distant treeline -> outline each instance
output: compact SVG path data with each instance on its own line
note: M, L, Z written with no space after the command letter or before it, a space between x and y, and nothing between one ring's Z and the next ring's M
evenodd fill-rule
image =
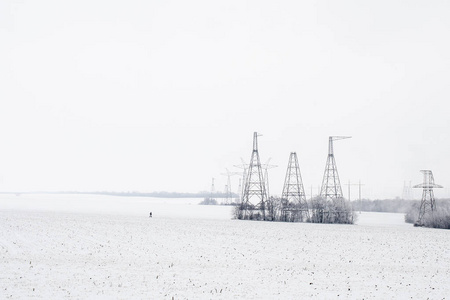
M412 200L394 199L374 200L362 199L361 202L358 200L352 202L354 210L360 211L359 210L371 212L382 212L403 213L407 213L413 206L415 207L420 205L420 200ZM438 208L441 204L445 207L450 207L450 199L436 199L436 205Z
M36 192L0 192L0 194L72 194L95 195L122 196L131 197L143 197L166 198L201 198L210 197L212 193L204 191L195 193L164 192L166 191L158 192L134 192L136 191L128 192L122 192L100 191L87 192L73 191L69 191L49 192L40 191ZM213 194L213 198L226 198L227 196L225 193L217 192ZM236 199L237 195L236 194L232 194L231 197Z

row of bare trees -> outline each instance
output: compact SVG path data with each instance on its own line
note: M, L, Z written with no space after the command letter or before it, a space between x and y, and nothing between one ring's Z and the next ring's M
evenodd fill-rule
M256 207L243 203L236 205L233 217L237 219L256 220L291 222L331 223L348 224L353 224L356 220L356 215L349 201L342 199L337 199L327 200L321 197L317 197L311 200L310 203L293 203L278 197L271 197L265 202L263 207Z

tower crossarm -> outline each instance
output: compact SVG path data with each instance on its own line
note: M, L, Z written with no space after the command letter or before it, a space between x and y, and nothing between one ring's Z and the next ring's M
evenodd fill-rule
M351 138L351 136L331 136L331 138L333 141L338 140Z
M417 184L419 185L414 185L413 188L424 188L428 189L433 188L443 188L443 186L436 184Z
M443 188L443 186L439 185L434 183L434 178L433 174L431 170L423 170L419 171L422 172L424 176L423 178L423 182L420 184L414 185L413 188L421 188L428 189L439 188Z
M329 136L329 144L328 153L329 155L333 155L334 150L333 149L333 141L338 140L347 139L352 137L350 136Z

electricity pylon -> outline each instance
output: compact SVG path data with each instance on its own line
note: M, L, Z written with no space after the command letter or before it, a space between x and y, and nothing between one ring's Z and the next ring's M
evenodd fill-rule
M245 162L243 158L241 156L241 165L235 165L233 166L243 170L242 173L242 177L239 183L239 193L238 191L239 197L239 201L237 202L242 202L244 191L246 179L247 174L248 166ZM242 183L243 185L240 184Z
M270 195L269 190L269 181L268 170L272 168L278 167L277 165L273 165L269 164L271 159L272 158L269 158L266 163L267 164L262 165L262 167L264 170L264 178L265 182L266 192L267 199L269 199Z
M225 204L229 205L232 201L232 195L231 180L231 176L236 175L240 175L240 173L236 172L231 172L227 169L226 168L226 173L221 173L221 175L223 175L227 176L227 184L225 189L226 197Z
M343 195L336 164L334 156L333 143L334 140L338 140L352 138L348 136L330 136L329 139L328 156L325 170L321 189L320 196L325 199L343 199Z
M243 219L250 219L254 217L253 212L260 209L262 221L266 219L266 205L267 197L265 183L258 150L258 146L257 139L258 135L257 132L254 132L253 143L253 148L250 163L248 168L248 172L245 180L243 196L241 205L241 209L243 214Z
M418 218L415 224L417 226L423 226L423 219L426 214L433 213L436 209L435 200L434 195L433 188L443 188L443 186L435 184L433 175L431 170L420 170L424 175L424 179L422 184L415 185L413 188L423 188L422 198L419 209L419 213Z
M242 180L240 177L239 179L238 192L236 193L238 196L238 198L236 198L234 203L237 204L239 203L242 198Z
M411 180L409 183L409 186L406 185L406 182L404 182L404 185L402 195L402 199L405 200L412 200L413 198L411 184Z
M296 152L291 152L286 173L286 175L281 198L282 204L282 219L287 222L289 218L292 221L302 221L309 218L309 212L305 193L299 166Z

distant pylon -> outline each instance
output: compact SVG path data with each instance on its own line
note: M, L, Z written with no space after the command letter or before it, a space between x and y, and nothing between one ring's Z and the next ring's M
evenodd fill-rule
M233 166L243 170L242 173L242 177L240 182L239 183L239 193L238 191L239 197L239 201L236 202L241 203L242 203L246 179L248 167L248 163L247 165L242 157L241 158L241 165L235 165Z
M309 212L305 193L299 166L296 152L291 152L286 173L284 185L281 198L282 204L282 219L285 221L301 221L305 220L309 218Z
M264 178L259 156L257 139L258 135L257 132L254 132L253 143L253 148L250 162L245 180L243 196L241 207L243 214L243 218L247 219L255 217L253 213L257 210L261 211L261 216L262 220L266 220L266 205L267 197Z
M223 175L227 176L227 184L225 187L225 191L226 197L225 204L231 204L233 195L231 185L231 176L236 175L240 175L240 173L235 172L231 172L227 169L226 168L226 173L221 173L221 175Z
M423 219L426 214L433 213L436 209L435 200L434 195L433 188L442 188L443 186L435 184L433 175L431 170L420 170L424 175L424 179L422 184L415 185L414 188L423 188L422 198L421 203L419 209L419 213L418 218L415 225L419 226L423 226Z
M336 164L334 156L333 145L333 141L342 139L351 138L347 136L330 136L329 141L328 156L325 170L321 189L320 196L325 199L343 199L343 195Z
M266 163L267 164L261 165L264 170L264 178L265 180L266 194L268 200L270 196L269 187L269 181L268 170L272 168L279 167L276 165L269 165L271 158L269 158Z
M410 186L406 185L406 182L404 182L403 192L402 195L402 199L405 200L412 200L413 198L412 191L411 182L410 180L409 185Z

